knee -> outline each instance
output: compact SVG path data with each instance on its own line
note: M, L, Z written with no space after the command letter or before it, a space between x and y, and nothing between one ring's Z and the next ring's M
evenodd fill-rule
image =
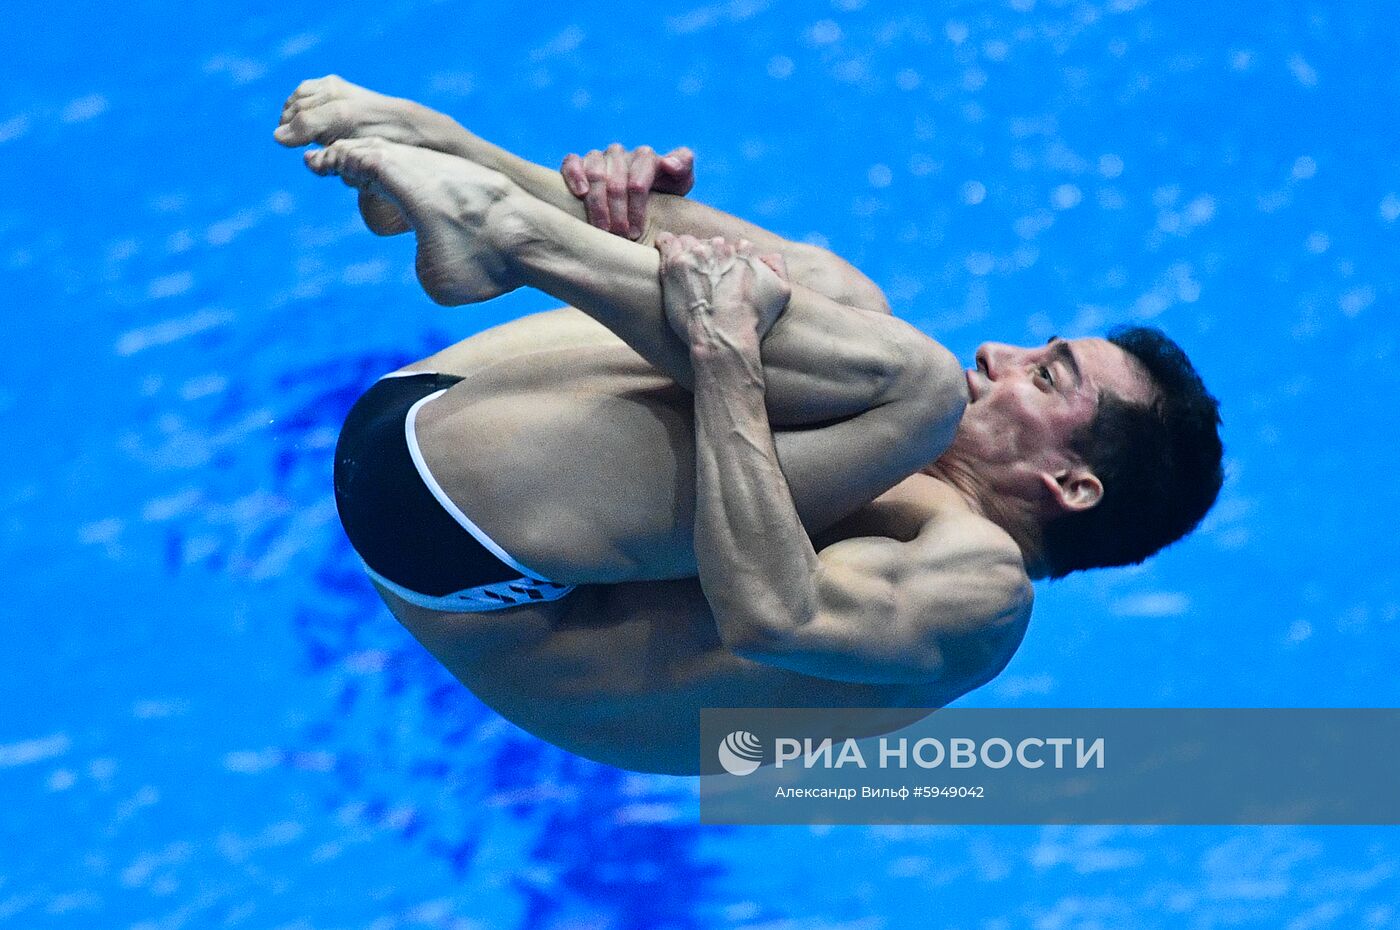
M844 305L889 315L892 311L882 289L847 261L826 249L808 244L795 243L784 250L793 280Z
M886 390L885 402L895 408L908 434L925 435L934 444L951 440L968 401L966 377L959 361L951 351L915 328L896 319L891 319L890 357L891 363Z

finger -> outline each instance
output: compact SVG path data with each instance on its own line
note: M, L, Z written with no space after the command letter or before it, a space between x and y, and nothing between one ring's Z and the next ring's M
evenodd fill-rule
M608 205L609 221L608 230L616 234L626 235L628 222L627 188L628 176L628 159L626 151L618 142L608 146L606 154L606 194Z
M582 158L576 154L570 153L564 160L561 168L561 172L571 193L576 197L581 198L587 194L588 188L588 180L585 172Z
M784 257L779 253L770 253L758 256L760 261L775 272L781 280L785 282L789 280Z
M629 232L630 237L636 239L644 233L649 199L656 171L656 157L648 150L644 154L640 148L634 155L629 171L627 204Z
M694 182L694 154L688 147L679 147L661 158L658 163L658 178L653 188L659 191L683 196L692 189Z
M607 172L604 153L593 149L584 158L585 175L588 182L588 188L585 195L585 205L589 224L605 230L609 228L609 218L606 185Z

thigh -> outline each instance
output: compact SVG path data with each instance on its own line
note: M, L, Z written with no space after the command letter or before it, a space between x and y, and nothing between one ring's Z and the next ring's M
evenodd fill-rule
M445 494L467 518L521 564L551 580L567 584L602 583L688 576L694 573L690 536L693 519L693 429L688 395L618 344L539 353L496 363L469 375L417 411L414 434L425 466Z
M623 344L612 332L573 307L564 308L532 314L485 330L403 368L402 372L435 372L468 377L493 365L518 359L534 354L561 349Z

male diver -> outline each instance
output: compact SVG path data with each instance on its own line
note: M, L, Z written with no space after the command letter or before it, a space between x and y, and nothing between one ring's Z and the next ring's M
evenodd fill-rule
M493 328L383 378L349 413L336 453L336 497L346 532L390 610L456 677L510 721L575 753L629 769L692 774L699 769L699 709L707 707L939 707L996 676L1019 646L1032 610L1032 580L1091 567L1136 563L1191 531L1212 504L1222 481L1218 408L1180 348L1155 329L1130 329L1106 339L1057 339L1033 349L985 343L966 372L941 345L891 316L879 288L842 260L683 198L647 192L688 187L686 158L611 150L566 162L563 176L486 143L444 115L328 77L303 83L287 102L275 137L286 146L324 145L305 154L309 168L358 188L365 221L379 233L415 231L419 280L438 303L464 305L528 284L572 305Z

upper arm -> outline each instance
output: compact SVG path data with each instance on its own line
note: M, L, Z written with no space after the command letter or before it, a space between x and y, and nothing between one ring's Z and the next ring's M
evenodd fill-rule
M1018 643L1030 613L1033 592L1017 547L996 530L969 527L969 535L945 528L927 529L911 542L875 537L847 539L820 552L814 613L788 631L738 650L745 657L813 676L866 683L983 682L1000 670Z

